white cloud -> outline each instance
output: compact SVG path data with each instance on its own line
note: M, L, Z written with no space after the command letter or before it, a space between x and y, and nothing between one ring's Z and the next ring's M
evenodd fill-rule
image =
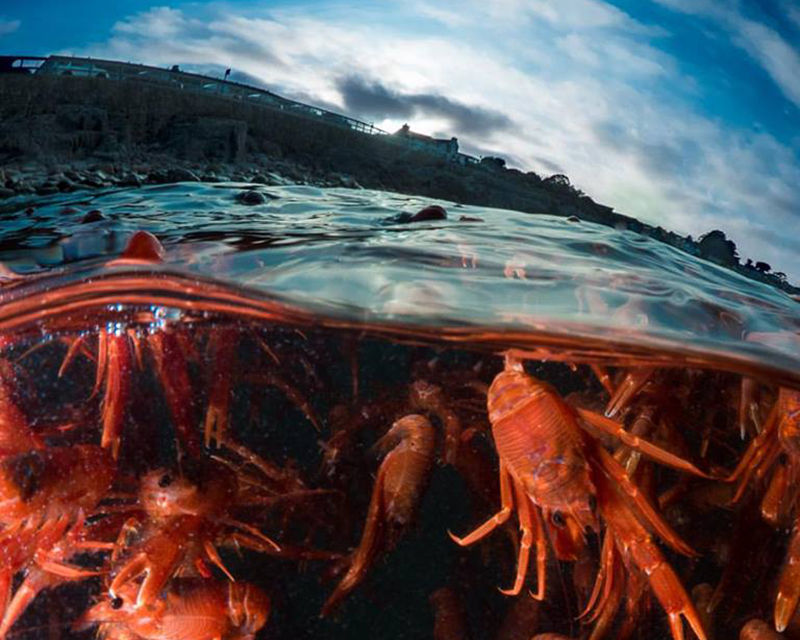
M657 75L672 71L674 65L666 56L648 46L633 42L626 42L624 47L620 42L598 38L594 35L585 35L575 32L571 32L566 35L556 39L556 45L565 54L580 64L599 69L605 74L614 74L618 71L626 75Z
M0 36L9 34L14 32L18 30L21 24L21 20L5 20L0 18Z
M634 20L627 14L621 10L609 4L596 0L562 0L555 2L548 0L524 0L518 3L511 0L512 4L518 5L530 14L548 21L555 27L567 29L584 29L613 28L624 29L631 33L635 33L651 35L665 35L664 31L658 27L644 25Z
M800 108L800 55L796 49L791 46L776 32L759 23L750 20L736 19L734 23L738 33L734 41L749 53L755 60L759 62L790 101Z
M175 36L184 31L189 23L181 11L163 6L153 8L144 13L138 14L135 18L118 22L113 27L114 31L122 34L141 35L153 38L166 38Z
M423 1L413 4L414 13L421 16L432 19L448 27L454 28L467 26L473 22L473 18L466 12L462 11L445 9L440 7L435 6Z
M800 108L800 54L797 47L788 42L776 31L763 24L747 18L739 11L738 3L728 2L715 2L711 0L654 0L673 10L707 19L728 34L732 42L748 53L753 60L759 64L791 102ZM789 7L786 17L800 26L800 11L795 7Z
M341 79L354 76L376 81L396 95L433 95L476 110L505 113L514 123L514 130L488 129L482 134L471 134L468 139L439 113L421 111L411 127L426 133L449 131L474 148L496 149L509 158L518 158L524 168L550 173L553 166L561 167L576 185L597 200L650 223L697 236L714 228L724 229L736 241L743 256L764 260L800 280L800 241L772 229L797 228L796 202L800 201L800 169L791 149L768 135L727 129L722 123L696 114L690 105L695 83L680 76L674 59L650 45L643 34L662 35L614 8L593 0L572 0L562 3L503 0L499 3L463 0L467 3L436 2L427 15L433 26L449 21L448 29L402 30L402 4L386 2L384 22L355 10L321 18L297 11L246 16L215 8L210 15L189 15L161 7L119 22L110 41L88 48L84 53L165 65L173 63L230 66L260 79L290 96L313 96L322 103L344 108ZM394 131L399 124L396 115L374 124ZM753 28L746 33L753 42L770 37ZM782 60L780 47L763 55Z

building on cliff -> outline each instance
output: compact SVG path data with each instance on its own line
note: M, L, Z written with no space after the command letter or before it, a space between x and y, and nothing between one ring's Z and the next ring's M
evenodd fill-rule
M439 139L412 131L407 123L391 135L403 140L410 147L439 155L453 161L457 160L459 155L458 150L458 142L456 136L449 139Z

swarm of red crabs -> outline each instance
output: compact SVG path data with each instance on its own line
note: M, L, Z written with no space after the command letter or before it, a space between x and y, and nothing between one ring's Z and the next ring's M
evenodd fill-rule
M47 345L24 349L7 337L0 353L0 637L10 637L38 596L69 584L86 584L84 610L68 623L75 632L91 629L109 640L227 640L268 637L273 594L242 568L267 556L297 571L315 571L328 592L319 614L335 620L374 570L409 536L434 470L448 466L461 478L478 515L490 516L469 532L440 529L461 547L487 546L487 564L504 555L490 548L499 539L514 546L516 560L501 568L509 582L500 591L517 602L497 630L496 638L565 637L552 630L590 638L632 638L645 618L662 609L671 638L711 639L718 616L753 640L800 636L800 392L729 374L680 369L580 367L570 374L583 379L585 391L564 395L532 374L535 366L510 353L473 358L471 366L448 368L427 354L412 363L406 380L390 389L365 379L355 337L340 341L338 357L350 365L330 373L309 353L332 348L288 327L269 331L246 325L165 322L143 310L143 321L53 337ZM264 397L280 398L270 414L271 431L281 431L283 413L294 412L319 446L313 471L271 450L247 425L263 412ZM436 619L432 637L443 640L469 637L469 624L457 590L445 585L430 596ZM72 376L87 381L74 383L83 402L38 415L36 376L63 384ZM542 608L568 590L579 607L569 624ZM756 532L789 534L778 558L764 557ZM320 397L324 375L348 378L345 395ZM767 585L770 611L742 595L752 584ZM734 533L726 536L704 521L723 517L731 521ZM234 407L235 389L246 388L246 409ZM726 402L705 402L710 387ZM297 341L309 343L308 353L296 350ZM31 372L30 362L53 370Z

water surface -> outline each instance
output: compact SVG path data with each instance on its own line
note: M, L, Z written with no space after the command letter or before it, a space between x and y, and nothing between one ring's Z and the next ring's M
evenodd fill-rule
M119 255L131 234L139 229L154 233L167 248L161 271L211 279L256 297L273 299L323 318L358 324L488 337L501 337L530 351L536 343L553 345L553 349L535 352L545 357L586 359L596 352L642 360L645 347L697 359L716 358L741 368L756 364L794 378L800 367L800 317L798 303L781 291L642 235L573 219L462 205L381 191L315 188L310 186L254 187L266 197L262 205L239 204L235 196L249 185L184 183L98 193L64 195L45 199L32 211L7 200L0 215L0 261L16 274L54 274L48 288L58 287L59 278L73 281L103 273L102 263ZM410 223L401 221L431 203L446 207L448 219ZM100 210L104 219L88 223L81 221L92 210Z

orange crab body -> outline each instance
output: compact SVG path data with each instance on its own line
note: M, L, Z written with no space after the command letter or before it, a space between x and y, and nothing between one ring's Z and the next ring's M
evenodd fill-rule
M0 461L0 522L7 524L29 518L40 520L50 517L57 517L67 514L75 518L79 510L91 511L112 485L114 468L113 461L107 450L95 445L76 445L69 447L52 447L4 457Z
M595 490L591 480L581 431L567 406L550 386L517 370L505 370L496 376L490 388L488 396L488 408L494 441L499 456L512 476L536 504L547 512L568 514L585 527L595 527L596 521L590 504L595 502Z
M266 624L270 610L270 601L267 595L254 585L242 582L237 583L198 579L182 579L174 581L164 593L145 608L136 605L135 586L129 583L116 597L97 604L86 612L77 625L82 628L96 623L100 623L99 636L106 639L128 638L150 640L243 640L251 638Z
M680 640L684 637L681 616L685 617L701 640L706 638L697 613L678 579L651 538L648 530L653 530L677 551L690 555L691 550L671 529L632 481L620 464L581 428L579 420L584 420L663 463L701 475L705 475L689 463L629 434L618 423L587 411L572 411L552 387L527 375L519 362L507 358L504 371L497 375L489 390L487 405L500 464L501 510L465 538L451 537L462 547L476 542L507 521L516 509L521 533L517 572L513 587L502 592L511 595L520 593L525 581L531 548L536 547L538 589L535 598L545 599L546 542L545 525L554 527L557 555L573 555L584 546L584 530L600 531L599 515L607 527L604 557L586 612L595 609L601 628L592 638L601 637L607 622L612 621L620 600L615 593L621 583L611 577L620 574L624 565L647 576L656 595L669 616L673 639Z

